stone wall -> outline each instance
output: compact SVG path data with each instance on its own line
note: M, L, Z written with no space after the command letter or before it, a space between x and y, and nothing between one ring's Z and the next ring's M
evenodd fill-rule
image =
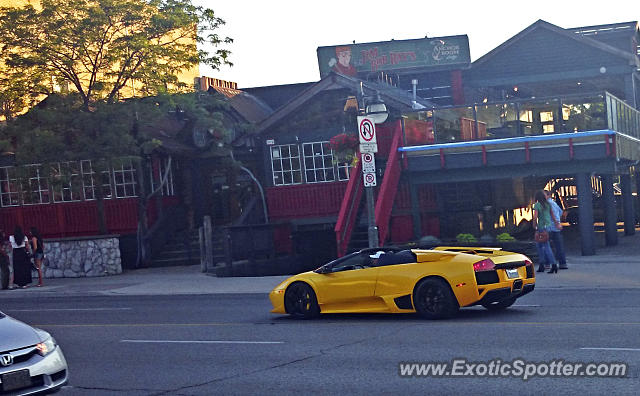
M119 246L119 240L117 235L111 235L100 237L88 237L53 239L44 239L45 253L45 259L43 263L44 278L94 277L118 274L122 273L121 257Z

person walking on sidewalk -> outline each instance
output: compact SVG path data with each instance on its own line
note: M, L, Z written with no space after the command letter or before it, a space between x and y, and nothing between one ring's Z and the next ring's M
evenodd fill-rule
M44 256L44 246L43 241L39 232L36 227L31 227L30 231L31 233L31 247L33 254L34 264L37 270L38 274L39 281L37 287L43 287L43 281L42 264Z
M559 265L559 269L568 269L562 233L562 226L559 222L552 225L549 231L549 237L555 252L555 258ZM551 206L551 210L557 220L561 220L563 211L557 203L552 199L551 194L548 190L544 190L547 200Z
M27 288L32 281L31 272L31 264L28 253L29 245L28 240L20 226L16 226L14 230L14 234L9 237L9 240L13 249L13 259L14 279L14 283L21 288Z
M551 206L548 201L543 190L537 190L534 196L535 202L533 206L533 226L536 233L536 247L538 252L539 262L539 267L538 272L544 272L546 265L551 265L549 273L556 273L558 268L548 239L548 233L553 225L559 225L559 222L551 210ZM541 240L537 238L538 234L542 235L547 234L547 237Z

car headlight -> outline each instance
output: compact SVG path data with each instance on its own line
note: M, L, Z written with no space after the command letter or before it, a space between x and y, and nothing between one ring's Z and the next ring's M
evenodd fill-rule
M57 345L54 338L50 336L45 339L45 340L41 342L36 345L36 348L41 356L45 356L52 352L53 352Z

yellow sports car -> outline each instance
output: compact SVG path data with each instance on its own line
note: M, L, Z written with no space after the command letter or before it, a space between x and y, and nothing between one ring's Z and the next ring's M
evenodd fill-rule
M292 276L277 286L269 295L274 308L271 312L290 315L301 318L311 318L323 313L407 313L416 312L429 319L447 318L455 315L459 308L479 304L490 310L506 309L517 299L535 288L535 273L531 260L525 255L503 251L498 248L439 247L431 250L387 248L372 248L359 251L335 260L315 270Z

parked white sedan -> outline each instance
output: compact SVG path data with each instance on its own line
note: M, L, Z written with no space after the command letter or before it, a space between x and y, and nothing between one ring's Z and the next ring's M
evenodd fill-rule
M30 326L0 312L0 394L21 395L28 395L55 391L64 385L68 378L67 364L64 355L53 337L45 331Z

